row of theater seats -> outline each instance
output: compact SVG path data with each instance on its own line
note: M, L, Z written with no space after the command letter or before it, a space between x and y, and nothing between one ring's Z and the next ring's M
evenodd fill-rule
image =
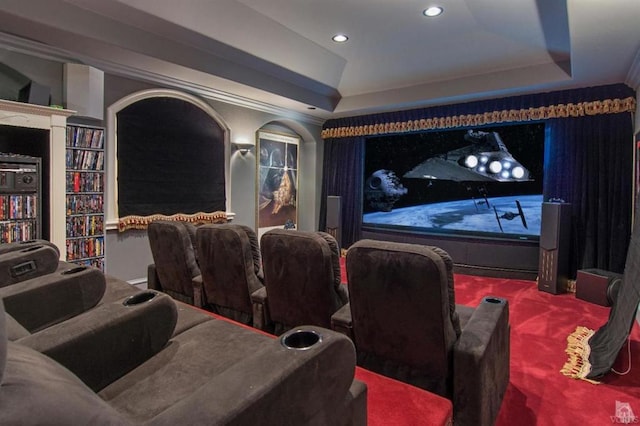
M264 234L259 243L254 230L244 225L224 224L195 226L191 224L171 221L157 221L149 225L148 235L154 262L148 269L148 287L167 293L178 299L262 330L278 335L298 325L309 324L327 328L331 328L331 315L348 302L347 288L340 281L339 249L334 237L322 232L306 232L275 229Z
M0 245L0 358L0 424L26 424L173 425L177 424L254 425L366 425L366 385L354 379L355 353L352 342L341 334L324 328L309 326L294 328L277 339L214 317L160 292L139 289L90 267L81 267L60 261L57 248L44 240Z
M326 233L276 229L265 232L259 243L251 227L232 224L195 226L174 222L156 222L149 227L149 238L155 264L150 267L149 282L152 287L172 293L181 288L203 307L271 333L280 334L302 323L333 329L349 337L355 345L358 365L449 398L453 402L455 423L459 425L493 425L509 382L510 334L508 302L489 295L475 308L455 304L453 261L447 253L439 248L408 244L367 240L358 241L348 249L346 259L349 288L340 282L340 254L336 241Z

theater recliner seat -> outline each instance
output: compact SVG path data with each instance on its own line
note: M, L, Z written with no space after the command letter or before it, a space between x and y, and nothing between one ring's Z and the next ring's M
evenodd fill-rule
M103 305L115 302L121 303L125 298L138 294L142 291L126 282L103 274L99 269L63 262L59 266L55 272L8 286L0 288L0 300L4 301L6 313L7 333L9 340L16 341L36 333L40 333L57 324L79 317L75 321L91 321L92 311ZM175 301L179 316L174 333L177 334L211 318L181 302Z
M203 286L203 304L206 309L236 321L262 329L265 322L265 313L258 308L255 313L251 298L251 294L264 287L263 283L262 262L258 240L254 230L244 225L230 224L201 225L196 231L197 249Z
M67 364L66 368L34 349L46 343L35 338L27 346L6 340L4 315L0 315L0 424L146 424L155 425L196 424L237 425L259 424L332 425L366 425L366 386L354 379L355 355L352 343L345 337L332 331L315 327L300 327L276 339L221 320L206 321L174 336L159 352L112 382L121 365L115 362L124 349L135 355L148 349L149 342L143 338L146 327L152 336L154 349L169 337L171 323L175 324L175 310L170 310L173 300L163 295L147 301L141 300L143 309L150 310L150 320L130 315L134 325L129 329L125 321L106 322L93 333L78 332L77 338L58 337L64 342L57 346L58 355ZM80 372L84 382L69 370ZM158 321L163 330L157 331ZM82 350L91 347L87 354Z
M11 285L0 289L0 298L4 303L6 313L11 316L8 320L8 339L14 340L47 328L94 308L104 296L106 288L106 281L103 273L95 268L67 264L69 268Z
M350 303L332 317L332 327L352 337L357 350L358 365L427 390L453 400L455 425L490 426L494 423L509 381L510 334L508 302L504 299L485 297L476 308L456 305L453 281L453 261L445 251L438 248L412 244L367 240L361 240L348 249L346 263L348 278Z
M148 267L148 287L168 294L175 299L198 307L202 307L202 281L193 243L193 230L189 230L193 225L177 221L159 220L149 224L147 231L151 251L154 263Z
M348 302L348 292L346 286L341 284L341 280L338 245L334 237L324 232L308 232L292 230L273 229L262 235L260 244L262 253L265 288L251 294L255 304L263 304L269 319L266 324L272 323L275 333L279 334L299 324L311 324L327 328L331 328L331 315Z

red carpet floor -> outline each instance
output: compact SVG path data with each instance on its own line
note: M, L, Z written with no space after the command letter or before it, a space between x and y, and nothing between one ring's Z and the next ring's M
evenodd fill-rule
M563 376L560 371L566 360L566 338L578 325L597 329L606 322L610 309L577 299L571 294L555 295L538 291L535 282L531 281L480 277L457 274L455 278L456 303L475 307L484 296L496 296L508 299L510 307L511 344L510 382L496 424L500 426L560 425L564 426L607 425L624 423L618 416L617 406L631 410L634 418L627 417L630 424L640 424L640 327L635 323L631 334L630 345L632 365L629 374L622 376L610 373L597 385ZM445 425L450 420L451 406L449 401L417 388L357 367L356 377L368 384L368 426L422 426ZM618 371L625 371L629 364L628 345L624 345L614 367Z
M419 426L423 425L436 426L447 426L451 425L453 414L452 402L439 396L415 387L357 367L354 377L367 384L367 404L368 426Z
M578 299L572 294L555 295L538 291L535 282L526 281L455 275L456 303L474 306L487 294L506 298L510 303L511 347L510 383L496 425L604 425L616 423L616 402L628 404L640 424L640 327L636 323L632 331L630 343L632 366L630 373L624 376L611 373L604 378L601 384L595 385L584 381L571 379L561 374L560 370L567 359L565 352L567 336L579 325L597 329L606 322L610 309ZM628 365L627 348L626 344L613 367L618 371L625 371Z
M626 371L629 365L629 344L631 353L631 371L622 377L611 372L597 385L563 376L560 371L567 359L565 352L567 336L579 325L597 329L606 322L610 309L578 299L572 294L554 295L538 291L534 281L491 278L457 274L455 278L456 303L475 307L484 296L491 295L506 298L510 305L511 346L510 381L496 424L500 426L570 425L608 425L622 422L616 411L617 403L630 408L635 416L635 423L640 424L640 326L636 323L632 330L630 342L624 346L614 366L615 371ZM429 410L425 405L433 404L423 393L415 392L413 387L407 385L395 390L391 397L393 404L378 406L380 397L369 398L369 425L433 425L424 419L440 418L424 414L445 409L440 405ZM374 382L370 393L385 395L385 381Z

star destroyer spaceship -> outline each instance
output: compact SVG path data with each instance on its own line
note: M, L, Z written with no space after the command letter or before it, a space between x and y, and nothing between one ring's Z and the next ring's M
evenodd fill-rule
M448 180L460 182L514 182L530 180L529 171L510 154L497 132L469 131L463 138L471 144L427 159L402 176L406 178L412 178L434 180Z

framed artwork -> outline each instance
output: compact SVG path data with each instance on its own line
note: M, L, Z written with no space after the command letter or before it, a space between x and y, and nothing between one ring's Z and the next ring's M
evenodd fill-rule
M259 235L273 228L297 229L297 221L298 156L300 139L292 135L263 131L259 131L257 139L257 159L258 163L257 184L257 226Z

